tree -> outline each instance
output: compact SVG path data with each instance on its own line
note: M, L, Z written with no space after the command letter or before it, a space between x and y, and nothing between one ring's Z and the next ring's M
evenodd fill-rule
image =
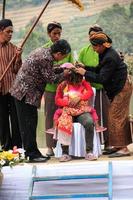
M133 2L131 2L130 7L130 17L133 18Z
M39 47L42 47L46 41L45 31L41 22L39 22L36 26L34 30L31 34L26 43L24 47L24 51L23 53L24 57L28 55L31 51ZM22 35L22 31L24 36L26 32L28 32L30 27L32 26L33 22L34 20L35 22L35 18L33 18L27 25L24 30L23 30L18 34Z
M110 36L113 40L113 46L117 49L119 49L125 52L133 52L133 46L131 45L133 40L133 36L132 32L133 28L133 18L130 13L131 11L127 14L125 7L121 7L120 5L116 4L112 7L102 12L101 13L97 21L98 24L103 28L106 33L110 35ZM132 6L130 4L130 11Z

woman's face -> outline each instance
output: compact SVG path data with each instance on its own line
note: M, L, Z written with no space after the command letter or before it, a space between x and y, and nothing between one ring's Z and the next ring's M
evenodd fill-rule
M62 30L60 28L56 28L54 29L49 33L48 34L48 35L53 43L54 43L60 39L61 37Z

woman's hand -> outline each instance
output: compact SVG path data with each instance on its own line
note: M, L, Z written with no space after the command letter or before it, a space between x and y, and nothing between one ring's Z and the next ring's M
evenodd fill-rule
M81 67L79 68L75 68L75 72L80 74L84 76L84 75L86 71L86 70Z
M81 99L78 95L77 97L69 98L69 106L71 107L75 107L80 101Z

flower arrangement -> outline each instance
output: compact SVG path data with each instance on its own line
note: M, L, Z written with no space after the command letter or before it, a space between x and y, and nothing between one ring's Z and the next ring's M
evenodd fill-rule
M0 154L0 170L1 170L3 166L8 166L12 167L20 163L22 163L26 161L25 158L24 154L24 150L22 149L17 149L17 147L14 147L13 150L5 151L1 151Z

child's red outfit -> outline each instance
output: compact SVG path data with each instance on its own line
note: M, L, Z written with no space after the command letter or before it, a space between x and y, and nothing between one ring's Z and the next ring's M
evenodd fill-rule
M63 108L61 109L57 109L54 116L54 121L58 128L58 132L61 133L64 139L62 141L64 145L69 145L71 140L70 140L72 132L73 124L73 117L78 116L84 113L90 113L92 117L94 122L98 120L98 117L94 108L89 105L89 100L92 98L93 94L94 96L93 91L90 85L87 81L83 80L79 83L75 84L70 84L66 81L65 81L60 84L59 85L56 92L55 103L59 106ZM69 104L74 97L80 97L80 101L74 107L70 107ZM69 138L68 141L66 138ZM65 139L64 136L63 136L65 134Z

